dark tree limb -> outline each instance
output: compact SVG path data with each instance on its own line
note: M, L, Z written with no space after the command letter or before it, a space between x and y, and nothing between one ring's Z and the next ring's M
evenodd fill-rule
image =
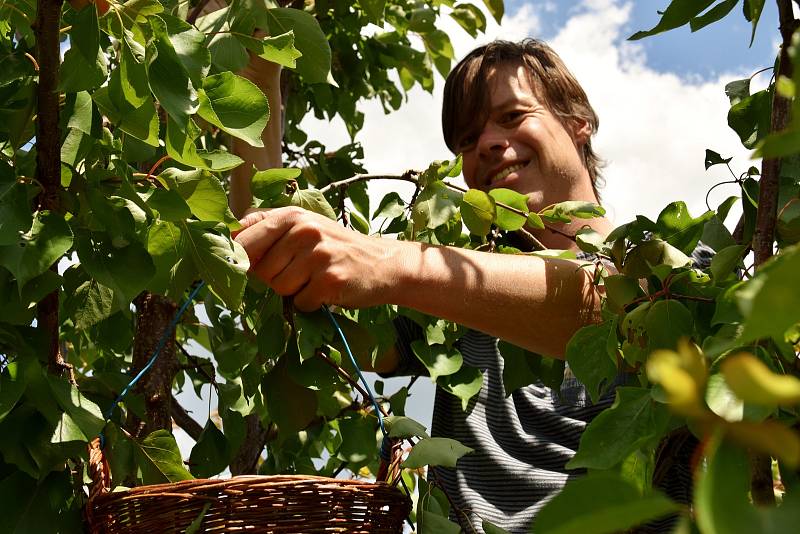
M143 396L145 401L146 418L144 422L130 414L126 425L135 436L147 435L159 429L172 430L171 406L173 381L180 367L175 351L174 331L171 331L153 366L137 384L135 391ZM170 325L177 308L175 303L165 297L147 292L143 292L134 301L136 308L136 325L131 376L135 376L148 363L165 331Z
M37 17L34 24L38 68L36 138L36 179L43 188L35 200L37 210L60 211L60 141L59 118L59 94L57 89L60 63L60 25L62 0L37 0ZM59 347L59 294L57 290L44 297L37 305L37 328L48 336L48 349L47 360L50 373L61 376L68 371L72 382L71 367L65 361Z
M180 404L176 398L172 395L170 406L170 411L172 419L176 425L185 431L194 441L198 441L203 430L203 428Z
M258 461L267 442L273 440L277 435L277 428L274 424L270 424L268 428L264 427L257 414L252 414L245 417L246 431L246 436L230 465L230 470L233 476L257 473Z
M750 451L751 485L751 494L754 504L758 506L775 506L776 503L773 484L772 471L772 461L770 456L752 451Z
M773 256L775 227L777 218L779 183L781 164L781 158L764 158L762 164L756 225L753 237L752 246L754 252L756 268ZM780 31L782 38L779 62L779 67L776 77L785 76L791 79L793 74L792 61L788 53L793 33L798 27L798 21L793 16L791 0L777 0L780 22ZM770 132L779 132L785 129L790 119L791 101L775 91L773 96Z

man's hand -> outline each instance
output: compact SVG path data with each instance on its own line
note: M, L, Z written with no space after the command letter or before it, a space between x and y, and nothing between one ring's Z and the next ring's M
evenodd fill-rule
M252 211L241 221L244 227L235 238L247 251L251 265L250 271L266 283L277 293L284 296L294 296L294 304L300 311L312 311L324 304L334 304L346 307L365 307L390 302L399 264L401 243L392 240L370 237L345 228L325 217L298 207L287 207Z

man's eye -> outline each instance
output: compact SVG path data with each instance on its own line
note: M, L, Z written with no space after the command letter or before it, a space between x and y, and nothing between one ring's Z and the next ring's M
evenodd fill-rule
M522 117L524 113L521 111L512 111L504 114L502 118L504 123L510 123L515 121Z
M464 151L469 149L474 146L477 140L477 136L474 134L468 134L461 138L458 143L458 147L459 151Z

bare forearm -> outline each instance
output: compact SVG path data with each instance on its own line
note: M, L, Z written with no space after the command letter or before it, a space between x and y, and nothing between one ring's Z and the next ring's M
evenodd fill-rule
M251 57L250 65L240 74L249 79L259 87L268 99L270 110L270 117L261 137L265 147L254 147L239 139L234 139L232 143L232 151L244 160L243 164L233 170L231 176L229 201L231 209L237 217L242 217L247 209L251 207L253 199L250 184L254 166L259 170L282 167L281 139L282 135L280 80L281 69L279 65L264 60L257 57Z
M398 282L391 296L394 303L447 319L500 338L538 353L563 359L566 343L579 328L598 319L599 299L587 273L577 262L528 256L501 255L444 247L427 246L414 243L403 243L394 258L398 265Z

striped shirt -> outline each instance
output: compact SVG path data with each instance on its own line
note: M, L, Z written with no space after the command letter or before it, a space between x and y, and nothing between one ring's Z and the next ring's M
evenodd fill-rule
M576 454L583 431L594 417L614 402L615 386L596 403L591 403L584 385L567 370L559 394L541 384L533 384L517 389L507 398L503 381L503 359L498 349L498 339L477 331L470 331L457 342L466 365L480 369L485 377L481 389L471 401L467 411L462 411L461 400L437 387L435 399L431 435L455 439L475 451L459 459L456 469L432 467L428 477L441 486L454 504L450 519L460 523L465 533L483 533L480 522L484 519L513 533L528 533L538 511L561 490L569 479L585 474L583 470L568 470L563 466ZM659 486L674 500L687 504L691 502L691 475L688 467L691 454L697 442L691 435L669 450L675 460ZM397 374L413 374L423 369L410 348L410 341L422 337L418 326L404 320L397 322L401 364ZM671 530L675 518L668 518L638 528L637 532L665 532ZM699 247L693 255L696 265L705 266L710 262L710 249ZM613 386L626 382L626 375L620 375ZM585 255L579 259L592 259Z

